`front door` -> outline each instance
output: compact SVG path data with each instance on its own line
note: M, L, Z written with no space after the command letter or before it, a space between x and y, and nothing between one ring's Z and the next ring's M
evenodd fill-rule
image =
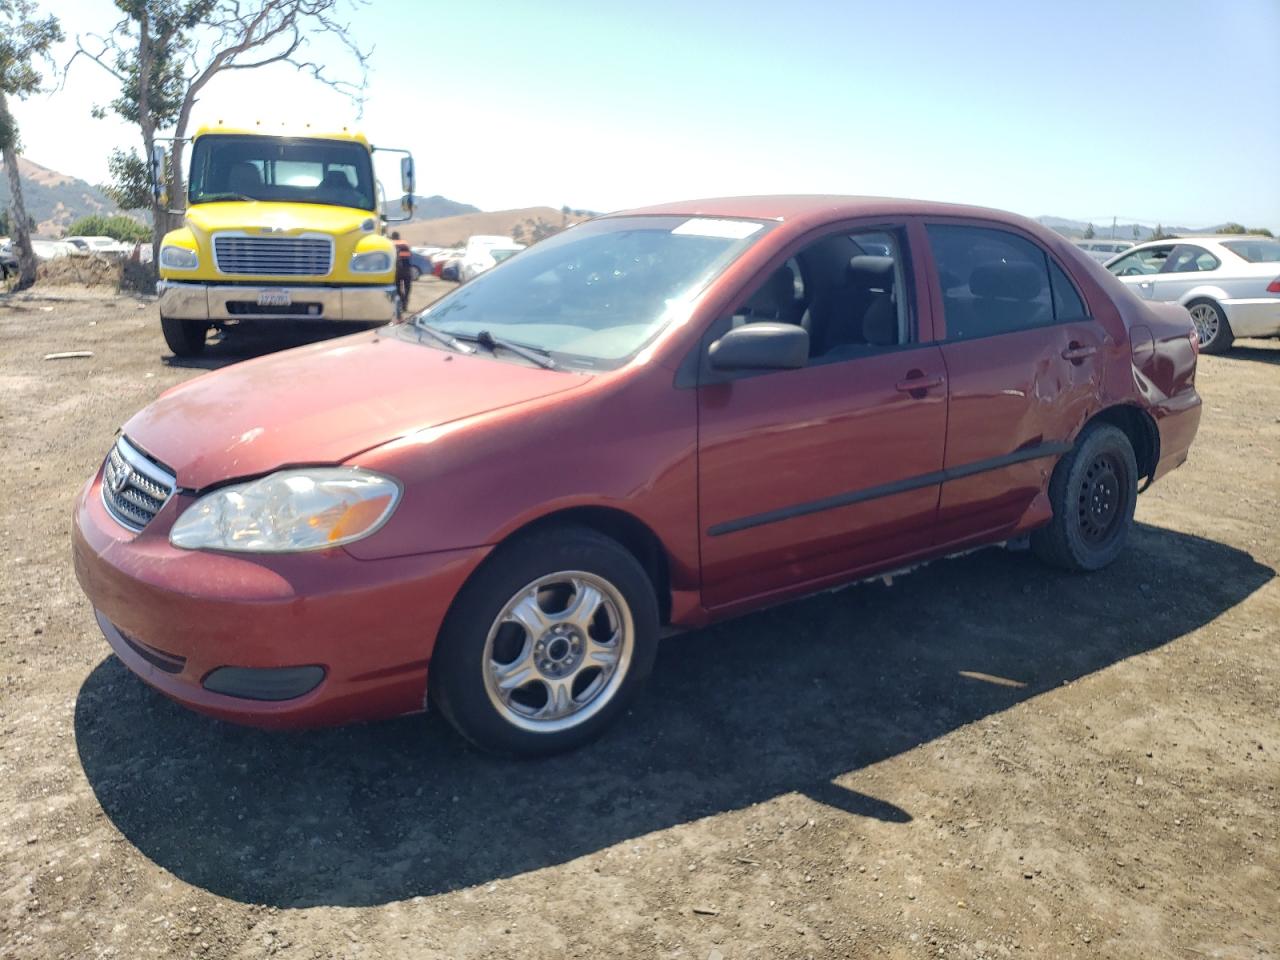
M941 351L929 339L928 297L921 297L907 258L906 230L894 226L824 236L779 266L722 326L762 319L801 323L810 333L811 357L806 368L749 372L707 383L707 372L699 389L699 486L703 602L709 609L758 602L791 591L814 588L925 550L931 542L941 476L946 426L946 383Z

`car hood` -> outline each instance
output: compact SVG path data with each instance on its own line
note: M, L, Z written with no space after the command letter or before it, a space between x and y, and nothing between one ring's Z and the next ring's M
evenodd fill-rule
M581 374L527 367L481 355L455 354L394 336L367 333L304 347L245 362L204 375L174 387L127 421L122 431L137 446L176 473L178 486L194 491L227 480L260 475L285 466L338 463L368 449L427 428L572 389L589 379Z

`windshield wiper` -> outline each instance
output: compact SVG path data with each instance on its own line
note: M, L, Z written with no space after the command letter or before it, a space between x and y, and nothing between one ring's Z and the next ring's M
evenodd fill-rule
M249 196L244 194L232 192L219 192L199 195L197 202L214 202L226 200L232 200L252 202L259 202L257 198Z
M465 354L472 354L476 352L474 348L464 343L459 339L426 323L422 318L418 317L413 322L413 327L426 333L434 339L457 352Z
M551 357L549 352L493 336L488 330L482 330L471 336L465 336L464 339L472 340L493 353L500 347L518 355L546 369L557 369L558 365Z

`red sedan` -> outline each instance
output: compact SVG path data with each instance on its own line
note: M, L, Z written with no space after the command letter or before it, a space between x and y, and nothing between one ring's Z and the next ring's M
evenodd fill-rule
M129 420L75 507L75 568L109 642L126 666L168 696L217 717L269 726L335 723L437 708L470 740L490 750L542 754L582 743L618 715L652 666L658 636L987 544L1025 545L1060 569L1099 571L1123 550L1139 489L1185 461L1200 418L1194 329L1184 308L1142 301L1069 242L1020 217L978 208L866 198L778 197L687 202L597 218L542 242L446 296L412 321L239 364L180 384Z

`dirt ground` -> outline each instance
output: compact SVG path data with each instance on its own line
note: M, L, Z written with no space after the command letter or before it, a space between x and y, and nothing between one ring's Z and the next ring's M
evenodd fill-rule
M827 595L664 642L653 681L627 717L597 744L569 756L520 764L476 755L433 716L316 733L270 734L225 725L190 714L147 689L111 656L73 577L68 539L71 501L126 417L171 384L279 343L217 343L197 365L168 359L152 302L59 288L0 300L0 818L0 958L122 957L707 958L1272 958L1280 956L1280 488L1280 342L1242 341L1229 357L1202 359L1203 424L1189 463L1142 496L1132 546L1109 572L1084 577L1050 571L1023 554L990 551L934 565L900 580ZM93 350L89 359L42 360L62 350Z

